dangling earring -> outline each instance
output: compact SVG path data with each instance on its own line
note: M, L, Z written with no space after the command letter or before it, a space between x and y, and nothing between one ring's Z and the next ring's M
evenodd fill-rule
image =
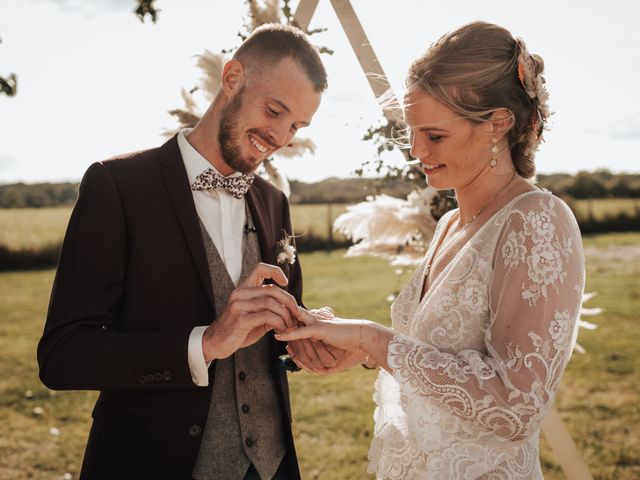
M491 149L492 154L492 158L490 162L490 167L494 169L497 165L498 161L497 157L498 149L497 145L498 139L494 137L491 141L492 141L493 145Z

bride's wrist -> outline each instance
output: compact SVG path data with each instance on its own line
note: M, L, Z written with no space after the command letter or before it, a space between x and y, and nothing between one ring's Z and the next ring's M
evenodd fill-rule
M358 335L358 348L363 352L364 356L361 366L366 369L373 370L377 369L378 366L375 361L371 357L368 350L364 344L370 344L363 339L366 338L367 331L370 327L371 322L364 320L360 320L359 330Z
M392 328L386 327L375 322L369 321L365 321L362 325L362 338L361 342L364 348L363 349L369 356L371 363L376 365L381 368L388 369L387 363L388 347L396 332Z

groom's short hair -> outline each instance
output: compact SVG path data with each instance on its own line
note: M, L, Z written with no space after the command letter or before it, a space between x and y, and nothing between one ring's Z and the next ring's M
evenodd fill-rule
M302 30L291 26L274 23L272 24L265 24L255 29L236 51L233 57L241 62L248 60L256 62L263 67L275 64L284 58L291 57L302 66L315 88L316 92L324 92L328 86L327 75L318 51L309 41L306 34Z

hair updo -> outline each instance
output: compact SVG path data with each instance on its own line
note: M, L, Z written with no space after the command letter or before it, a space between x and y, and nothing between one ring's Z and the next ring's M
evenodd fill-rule
M543 76L544 62L540 56L528 53L523 40L514 38L509 31L502 27L484 22L473 22L443 36L411 65L407 82L409 87L419 86L427 93L462 116L473 122L479 123L488 119L492 112L499 108L507 108L513 114L513 125L508 134L508 141L514 166L518 174L525 178L532 178L535 174L534 155L541 141L549 113L547 103L548 97Z

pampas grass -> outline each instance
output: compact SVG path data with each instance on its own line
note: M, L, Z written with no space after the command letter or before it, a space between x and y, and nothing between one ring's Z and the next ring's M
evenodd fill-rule
M284 21L281 9L278 0L264 0L260 1L256 0L245 0L249 8L249 18L245 25L248 31L251 32L263 24L272 23L283 23Z
M437 222L432 213L432 204L437 195L437 190L430 188L411 191L406 200L384 195L378 195L364 202L348 207L348 211L338 217L334 223L334 230L350 238L354 243L347 252L347 256L356 256L369 255L389 259L393 265L418 265L422 259L433 236Z

